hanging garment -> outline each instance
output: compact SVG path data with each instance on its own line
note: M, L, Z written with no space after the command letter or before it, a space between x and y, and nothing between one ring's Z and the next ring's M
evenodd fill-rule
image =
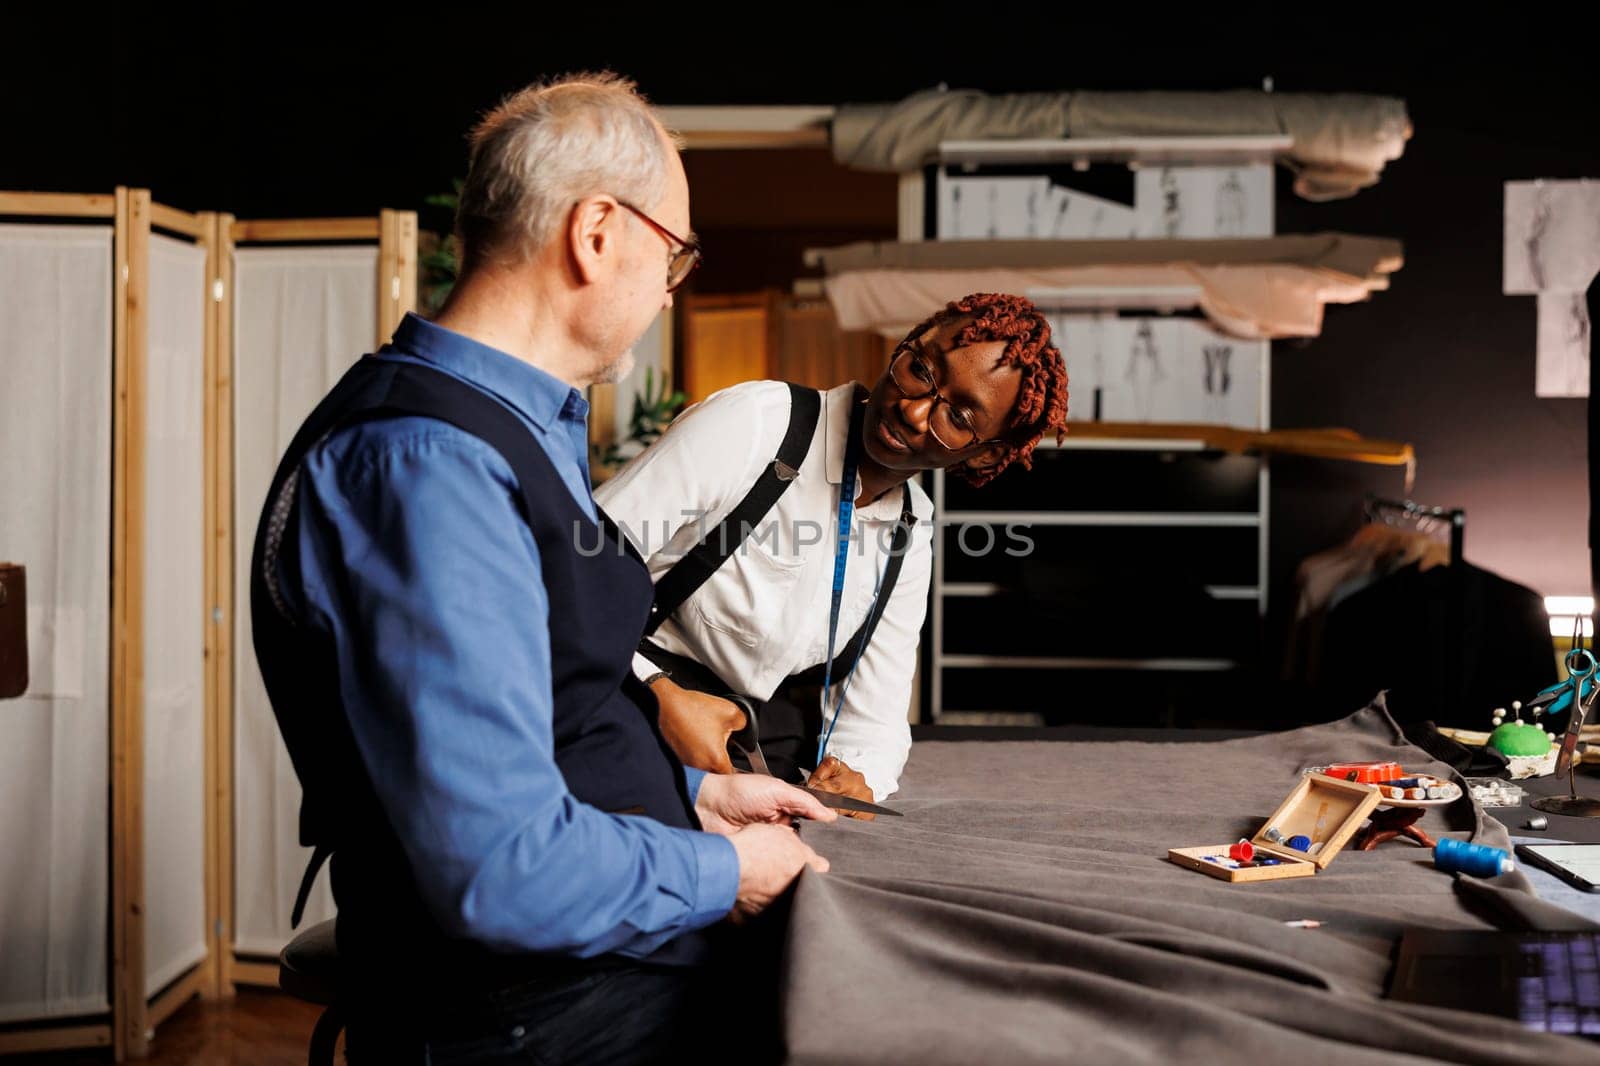
M1361 527L1347 542L1305 558L1296 573L1297 600L1285 648L1283 678L1315 685L1319 681L1322 638L1327 613L1345 599L1401 568L1415 564L1425 571L1450 562L1450 545L1417 530L1372 523Z
M1451 726L1487 722L1492 709L1525 699L1557 680L1555 660L1543 599L1534 591L1470 564L1460 562L1424 571L1419 563L1407 566L1345 599L1329 611L1321 639L1322 680L1318 687L1326 708L1345 706L1387 689L1390 713L1402 724L1430 720Z

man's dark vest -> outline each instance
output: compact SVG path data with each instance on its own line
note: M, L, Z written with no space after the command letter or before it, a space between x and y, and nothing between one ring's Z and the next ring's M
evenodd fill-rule
M535 538L548 602L555 761L574 797L603 811L647 816L672 827L698 828L680 765L658 733L654 697L633 677L629 664L652 603L653 587L643 563L602 512L599 526L580 509L539 442L506 406L452 376L418 364L367 356L351 369L301 426L278 468L259 524L251 566L251 603L255 651L277 720L304 792L300 821L300 840L317 851L296 907L296 921L319 862L331 852L341 955L357 969L419 992L471 993L574 964L571 960L499 954L449 935L433 920L363 767L340 699L335 650L330 634L297 619L279 582L280 566L293 560L296 481L305 456L329 435L361 422L409 416L437 418L479 438L499 451L518 481L514 502ZM665 944L651 959L665 963L692 961L702 950L697 934Z

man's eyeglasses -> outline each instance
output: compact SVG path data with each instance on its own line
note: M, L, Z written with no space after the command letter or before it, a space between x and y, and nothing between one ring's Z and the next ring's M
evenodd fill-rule
M660 224L639 208L625 201L617 201L653 229L668 242L671 252L668 265L667 292L676 291L699 265L703 257L703 251L698 240L681 238Z

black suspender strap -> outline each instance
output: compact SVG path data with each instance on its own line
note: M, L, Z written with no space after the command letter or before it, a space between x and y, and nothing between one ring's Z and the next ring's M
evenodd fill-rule
M810 447L820 413L821 395L818 391L790 383L789 387L791 403L789 424L776 456L737 506L691 550L655 583L655 599L644 633L647 638L701 586L745 540L795 479Z

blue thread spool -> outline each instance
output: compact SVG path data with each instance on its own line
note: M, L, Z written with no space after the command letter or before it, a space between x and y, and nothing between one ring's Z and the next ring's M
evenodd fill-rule
M1311 842L1309 837L1304 835L1296 835L1289 838L1286 842L1286 846L1295 850L1304 852L1309 850Z
M1435 868L1448 872L1459 872L1478 877L1494 877L1514 869L1514 864L1510 855L1503 850L1484 845L1440 837L1434 849Z

